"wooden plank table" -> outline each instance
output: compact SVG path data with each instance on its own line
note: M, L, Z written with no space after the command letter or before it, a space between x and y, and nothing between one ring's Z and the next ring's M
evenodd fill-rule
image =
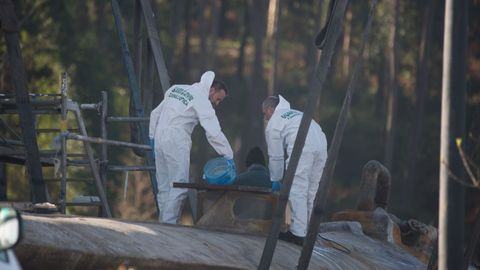
M173 185L174 188L189 188L199 190L203 190L226 191L237 191L242 192L263 193L271 193L273 192L271 188L257 187L253 186L231 185L218 185L202 183L184 183L174 182Z

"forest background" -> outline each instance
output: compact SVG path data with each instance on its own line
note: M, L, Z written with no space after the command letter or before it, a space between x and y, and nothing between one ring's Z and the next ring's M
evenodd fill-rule
M350 1L343 30L315 117L330 143L354 63L362 56L365 62L359 78L343 140L328 201L326 220L336 211L354 207L359 191L362 166L371 159L378 160L388 167L392 175L392 189L389 210L404 219L414 218L437 227L438 213L440 120L444 1L431 0L417 1L383 0L377 5L370 39L363 55L358 55L363 30L366 22L370 1ZM221 125L234 150L238 169L243 171L245 152L256 144L266 151L263 135L263 121L260 104L267 95L282 94L295 109L304 110L308 89L316 87L314 73L320 52L312 41L326 19L329 1L315 0L245 0L231 1L209 0L153 0L152 4L156 13L156 20L166 64L172 84L197 82L204 71L214 70L218 78L226 82L229 89L229 96L216 110ZM60 72L67 71L70 77L69 97L80 103L97 103L100 99L100 91L107 91L109 99L109 116L128 116L130 91L111 7L110 1L59 1L26 0L15 1L17 14L21 24L20 38L30 93L58 93ZM480 176L480 34L480 0L470 0L469 4L466 101L465 110L466 137L464 143L466 154L475 162L475 174ZM156 214L148 174L141 172L118 173L112 171L108 176L108 198L115 217L137 220L156 220ZM7 180L7 200L30 201L30 186L23 166L0 163L0 176ZM191 181L201 181L201 169L207 160L216 156L206 140L202 128L197 126L193 135ZM109 164L143 164L143 160L127 148L109 147ZM480 190L467 187L465 197L466 223L471 224L480 210ZM3 37L0 46L0 94L13 92ZM133 45L134 1L119 1L130 49ZM109 124L109 139L131 141L129 125ZM95 193L93 185L72 182L68 187L67 197ZM84 112L89 135L98 137L100 133L97 112ZM144 108L148 112L161 101L163 91L158 78L154 78L154 100ZM37 116L37 128L58 128L58 118ZM54 134L39 134L38 141L41 149L51 149ZM2 119L19 132L18 117L14 115L1 115ZM84 168L69 168L70 176L84 177L90 174ZM58 197L59 183L48 183L49 193L53 201ZM93 214L92 209L71 208L70 213ZM81 149L80 143L70 142L69 149ZM44 176L53 175L53 168L44 168ZM147 44L144 30L142 50L145 54Z

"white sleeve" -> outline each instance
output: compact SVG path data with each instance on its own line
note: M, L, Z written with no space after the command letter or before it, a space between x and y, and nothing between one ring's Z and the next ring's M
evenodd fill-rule
M269 165L270 177L272 181L278 181L282 179L284 170L284 155L283 142L280 134L280 130L274 129L267 129L265 133L266 137L266 141L268 150L269 160Z
M215 150L218 154L228 159L233 159L233 152L231 147L227 139L222 131L214 110L208 98L202 97L197 97L194 104L193 108L195 109L201 125L205 130L207 139L210 144Z
M149 125L149 138L152 139L154 138L158 120L161 109L162 103L161 103L151 112L150 116Z

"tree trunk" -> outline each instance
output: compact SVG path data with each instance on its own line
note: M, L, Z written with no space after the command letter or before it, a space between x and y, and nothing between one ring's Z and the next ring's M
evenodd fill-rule
M243 138L241 157L243 161L247 150L256 145L263 147L265 143L263 128L263 118L261 108L261 104L266 95L266 87L263 75L263 46L266 24L266 12L268 4L266 0L256 1L248 0L249 7L252 15L252 24L251 24L255 47L253 68L251 86L249 87L248 104L249 111L248 116L248 127L245 129L246 133Z
M105 19L105 1L94 1L95 6L96 18L96 37L98 49L101 51L105 51L106 47L106 40L107 34L106 36L107 31Z
M190 50L191 20L190 14L191 6L191 0L186 0L185 13L185 34L183 52L183 65L182 69L185 73L185 75L184 75L187 79L187 81L190 81L192 76L190 68Z
M200 49L200 75L195 77L199 77L204 71L206 69L207 63L206 63L209 56L208 54L207 45L208 34L206 33L208 32L207 27L208 22L206 21L208 20L206 12L207 10L207 1L200 1L198 2L199 8L198 21L199 27Z
M323 12L326 9L322 7L329 4L325 1L319 0L314 0L312 3L312 7L313 8L309 9L308 16L315 18L314 28L309 31L305 36L305 44L307 44L305 52L305 59L307 76L308 86L309 90L316 87L317 80L315 76L315 72L316 64L318 60L320 54L312 38L320 31L321 23L323 17L325 17ZM320 116L320 109L315 112L314 118L319 120ZM320 107L320 103L321 97L320 97L317 105L319 109Z
M245 53L245 49L247 41L250 31L250 21L249 10L247 0L244 0L243 3L240 14L240 23L239 21L241 36L239 51L239 56L237 60L237 77L242 78L243 78L244 73Z
M184 11L185 7L185 0L175 0L174 2L173 0L172 14L170 17L170 33L172 41L172 45L173 44L171 49L170 56L167 61L167 65L171 70L175 70L176 69L172 67L174 62L173 60L175 56L175 50L177 47L177 38L180 26L180 22L183 16Z
M208 55L207 64L208 69L213 70L215 70L216 64L217 39L219 34L219 21L220 13L222 6L223 1L217 0L211 0L211 6L212 22L210 36L210 43Z
M420 152L420 139L422 134L424 123L424 115L425 99L428 92L428 78L429 74L428 61L429 60L432 35L434 7L434 0L430 0L425 4L424 12L417 64L416 95L414 121L413 119L414 125L411 130L409 138L410 138L408 149L408 165L404 174L404 179L402 187L404 187L402 194L405 202L412 202L412 198L415 193L415 189L417 180L416 175L416 164L419 152ZM412 205L411 204L406 207L411 209Z
M463 139L465 131L465 102L467 54L467 14L468 0L445 0L445 14L442 84L442 101L440 155L439 221L438 265L440 270L449 269L458 269L463 266L464 232L464 187L452 179L450 173L463 180L464 176L464 169L455 142L456 138Z
M387 77L388 93L387 105L386 134L385 147L384 162L386 167L392 172L393 172L392 168L394 155L394 147L396 143L395 136L398 93L397 84L397 49L398 11L399 0L391 0L386 4L390 4L391 12L392 16L390 16L391 21L389 22L388 29L389 34L386 60L388 65L387 68L388 72Z
M342 75L345 79L347 77L349 73L350 55L350 46L352 27L352 9L350 8L351 9L347 9L345 21L345 28L343 37L342 50Z
M267 35L267 39L270 45L271 59L271 66L269 74L269 80L267 96L270 96L277 92L277 76L279 57L279 31L280 19L282 6L280 0L270 0L268 11Z

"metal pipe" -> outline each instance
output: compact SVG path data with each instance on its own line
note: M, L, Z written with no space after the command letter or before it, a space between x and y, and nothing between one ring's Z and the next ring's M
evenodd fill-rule
M66 184L67 172L67 149L66 138L62 136L61 141L61 179L60 190L60 194L59 198L61 207L61 211L64 215L66 212L66 203L67 199L66 194L66 188L67 182Z
M113 166L108 166L108 171L114 171L118 172L119 171L153 171L155 170L155 166L131 166L115 165L111 165Z
M87 110L98 110L100 106L99 104L80 104L80 109Z
M56 106L60 105L60 101L55 99L53 100L30 100L30 102L29 102L32 107L43 107ZM11 99L0 99L0 104L5 105L16 105L17 103L15 100Z
M32 97L46 97L44 96L53 97L57 97L62 95L60 94L52 94L34 93L29 93L28 95ZM11 94L2 94L4 93L0 94L0 98L15 98L15 95Z
M32 109L32 113L36 115L39 114L57 114L59 113L59 109L41 110ZM3 111L1 109L0 112L3 114L18 114L18 110L14 109L7 109Z
M49 128L39 128L41 129L36 129L36 132L39 133L59 133L63 131L61 129ZM79 130L80 129L73 128L71 129L66 129L70 132L78 132Z
M96 137L92 137L84 136L72 133L71 133L66 132L62 134L68 139L70 139L82 141L91 143L102 144L106 144L110 145L127 147L132 148L136 148L148 150L151 150L151 147L148 145L138 144L119 141L104 139Z
M0 142L4 142L10 145L24 146L24 145L23 141L18 140L6 139L1 139Z
M107 139L107 129L106 124L107 124L106 120L108 112L108 96L106 91L102 91L101 93L100 112L101 138L105 140ZM107 192L107 177L108 155L108 151L107 144L101 144L101 156L100 173L100 177L104 187L106 194Z
M149 117L107 117L106 120L108 122L147 122L149 121Z
M97 189L98 196L100 197L102 205L102 214L106 217L111 218L112 214L108 203L106 194L101 181L100 176L96 162L94 159L94 155L93 150L90 144L87 141L84 145L85 152L87 153L90 166L95 181L95 185ZM67 102L67 109L72 110L75 114L78 126L84 136L84 137L88 138L86 129L80 109L78 104L71 102Z

